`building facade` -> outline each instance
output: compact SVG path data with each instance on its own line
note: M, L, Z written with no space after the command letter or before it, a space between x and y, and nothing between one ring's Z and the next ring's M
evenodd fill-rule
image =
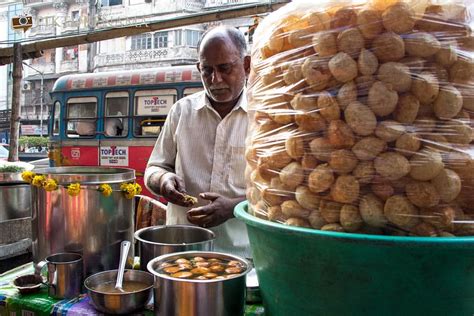
M11 104L13 84L12 71L12 64L0 66L0 143L6 142L9 138L10 121L11 111ZM16 31L11 28L11 18L23 12L23 5L21 2L9 1L5 1L0 6L0 47L7 47L16 41L20 41L23 37L23 33Z
M21 119L21 135L47 135L47 122L52 103L49 94L56 79L63 75L73 73L110 71L176 65L194 64L197 60L196 48L200 37L205 30L222 22L209 23L107 40L92 44L65 47L44 51L42 57L26 61L27 66L23 68ZM52 38L69 34L77 34L124 26L141 24L209 10L214 8L246 3L249 0L37 0L23 0L23 3L7 6L8 15L6 23L10 23L11 17L24 14L31 15L33 19L33 25L26 33L15 32L8 27L8 39L12 40L14 36L23 36L29 40ZM225 23L239 27L244 33L252 23L252 18L239 18ZM3 103L8 110L10 92L2 101L1 91L11 89L11 79L7 86L0 84L0 111ZM10 66L0 68L0 77L9 75Z

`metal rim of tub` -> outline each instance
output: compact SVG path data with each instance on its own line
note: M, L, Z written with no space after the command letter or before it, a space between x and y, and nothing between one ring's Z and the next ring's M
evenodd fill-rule
M59 184L63 184L75 182L79 182L82 184L118 183L130 181L135 181L135 170L128 168L93 167L73 166L75 167L65 167L43 168L32 171L37 174L44 175L48 178L54 178Z

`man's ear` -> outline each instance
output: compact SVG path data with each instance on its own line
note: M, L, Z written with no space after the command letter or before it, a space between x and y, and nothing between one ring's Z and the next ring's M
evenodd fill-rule
M198 63L197 61L196 66L198 71L201 72L200 65L199 61Z
M246 75L247 75L247 78L250 72L251 60L251 56L248 55L244 57L244 63L243 63Z

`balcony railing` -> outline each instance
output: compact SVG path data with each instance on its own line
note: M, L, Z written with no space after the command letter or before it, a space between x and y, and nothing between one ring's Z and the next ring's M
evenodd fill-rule
M243 4L248 2L250 1L244 0L212 0L206 2L206 7L223 6L232 5Z
M23 0L23 4L26 6L31 5L38 5L43 4L52 5L54 2L54 0Z
M59 72L61 73L68 72L77 72L78 70L78 60L76 59L77 60L72 60L62 61L60 64L60 68Z
M31 66L34 67L37 71L34 70L28 67L24 67L25 76L27 76L38 75L38 71L45 74L50 74L55 73L56 68L54 62L49 62L51 63L32 63Z
M184 9L192 11L198 11L202 9L204 7L205 1L193 0L182 0L183 2Z
M29 34L30 37L45 36L51 35L55 35L56 34L56 30L55 26L51 25L37 25L39 26L32 27Z
M80 21L65 21L63 25L62 32L63 33L71 32L75 32L79 31L81 25Z
M174 59L188 59L197 60L197 53L195 48L187 47L173 47L171 48L167 48L143 50L128 51L124 53L112 54L102 54L95 57L96 67L110 66L127 64L140 63L144 63L156 61L171 61Z

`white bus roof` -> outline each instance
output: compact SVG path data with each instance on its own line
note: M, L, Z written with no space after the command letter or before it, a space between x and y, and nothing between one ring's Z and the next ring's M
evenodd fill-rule
M123 71L106 72L90 73L66 75L59 78L55 83L51 92L87 90L104 88L109 87L134 86L153 85L163 83L186 82L201 82L200 75L195 65L189 65L185 66L175 66L156 68L142 69L138 69Z

